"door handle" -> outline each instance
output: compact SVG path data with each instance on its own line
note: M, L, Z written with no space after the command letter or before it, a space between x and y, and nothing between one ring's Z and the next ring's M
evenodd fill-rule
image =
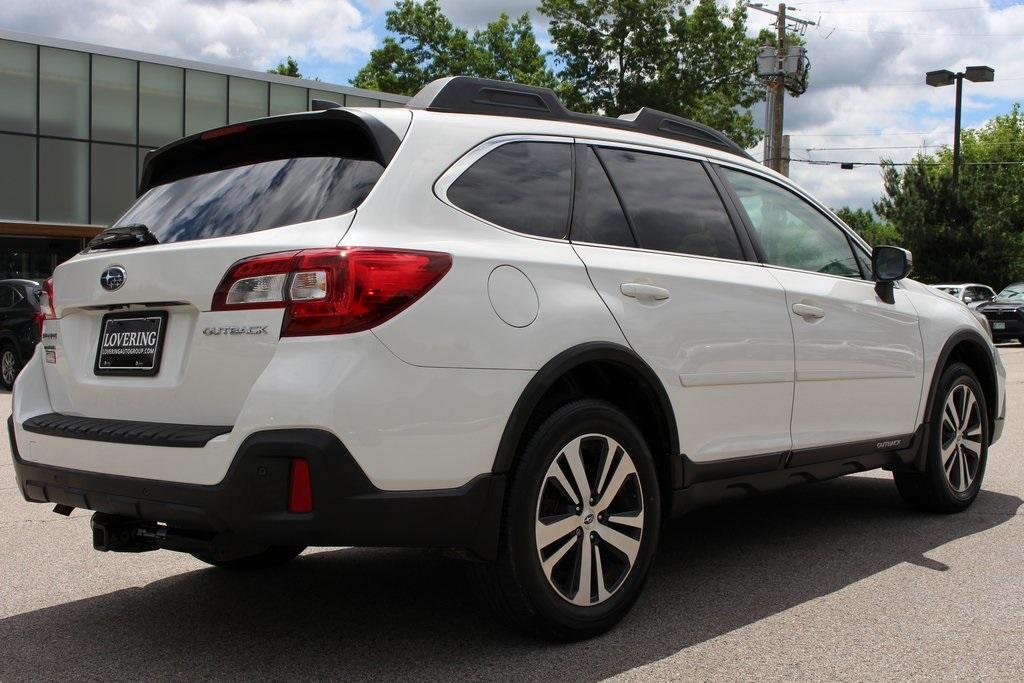
M819 307L801 303L797 303L792 305L792 311L797 315L807 320L815 320L823 318L825 315L825 311Z
M630 282L630 283L621 283L620 288L621 293L626 296L643 300L667 300L670 296L670 291L664 288L644 283Z

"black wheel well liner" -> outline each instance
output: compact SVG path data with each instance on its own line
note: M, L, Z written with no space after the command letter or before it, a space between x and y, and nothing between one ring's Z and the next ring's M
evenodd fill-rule
M649 365L628 347L608 342L590 342L567 349L550 360L536 373L522 393L511 413L501 438L492 470L495 474L509 472L524 442L547 416L569 400L586 397L604 399L620 408L635 422L651 448L664 490L682 487L682 469L677 428L670 401L663 385Z
M939 383L945 370L951 363L962 362L973 370L982 386L985 395L989 430L990 436L994 428L999 397L995 363L988 341L978 332L970 330L961 330L950 337L945 343L937 358L931 381L922 422L925 426L930 423L939 387ZM926 455L929 430L925 429L923 442L918 451L916 461L917 469L923 469Z

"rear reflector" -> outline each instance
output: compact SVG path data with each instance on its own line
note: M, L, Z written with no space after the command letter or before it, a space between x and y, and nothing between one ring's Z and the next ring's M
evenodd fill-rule
M310 513L313 509L313 502L310 473L308 461L302 458L292 458L291 465L288 504L288 513Z
M384 322L408 307L437 283L451 267L452 259L448 253L355 247L347 247L268 254L239 261L231 267L218 287L212 303L213 311L261 308L285 308L281 337L352 333L369 329Z

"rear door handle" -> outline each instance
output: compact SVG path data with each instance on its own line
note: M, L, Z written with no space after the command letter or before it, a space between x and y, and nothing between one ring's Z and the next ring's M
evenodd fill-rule
M670 296L670 291L664 288L644 283L631 282L620 284L620 290L623 295L634 298L644 300L667 300Z
M823 318L825 316L825 312L822 308L815 306L801 303L797 303L792 306L793 313L807 320L814 320Z

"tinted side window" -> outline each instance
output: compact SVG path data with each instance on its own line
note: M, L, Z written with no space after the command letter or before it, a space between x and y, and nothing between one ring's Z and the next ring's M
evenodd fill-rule
M861 272L846 236L840 229L804 200L778 185L746 173L724 168L723 172L733 187L750 220L768 263L785 267L839 276L861 278Z
M743 259L742 251L729 217L715 188L702 165L696 161L628 150L602 148L599 152L620 195L636 233L641 248L731 259Z
M579 147L577 153L577 165L576 188L571 231L571 238L575 241L618 246L635 246L633 235L618 199L604 170L593 149L589 147Z
M472 214L502 227L537 236L556 238L566 238L572 189L571 150L569 144L541 142L517 142L503 145L485 155L464 172L447 190L447 198L457 206Z
M14 301L14 293L11 287L7 286L0 286L0 308L7 308L13 305Z

